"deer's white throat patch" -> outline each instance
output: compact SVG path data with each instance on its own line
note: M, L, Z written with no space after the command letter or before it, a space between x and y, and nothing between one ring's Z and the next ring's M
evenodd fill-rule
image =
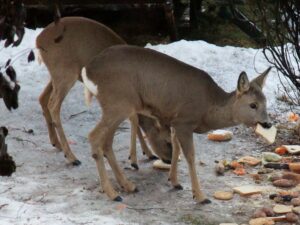
M98 94L98 88L96 84L95 84L90 80L89 79L87 76L86 69L87 68L83 67L81 75L83 80L83 82L87 89L95 96Z

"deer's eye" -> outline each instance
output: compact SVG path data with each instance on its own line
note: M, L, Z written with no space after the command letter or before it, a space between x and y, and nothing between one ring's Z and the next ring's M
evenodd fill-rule
M250 106L252 109L257 109L257 104L255 103L251 103Z

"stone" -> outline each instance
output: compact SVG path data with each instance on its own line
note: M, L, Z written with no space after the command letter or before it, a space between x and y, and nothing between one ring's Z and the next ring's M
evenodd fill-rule
M300 206L296 206L298 207L294 207L292 211L297 214L300 215Z
M237 225L239 224L233 223L222 223L219 225Z
M271 152L264 152L262 156L263 156L263 161L268 162L277 162L281 161L282 157L279 155L275 153Z
M293 198L291 201L292 205L295 206L300 206L300 198Z
M285 214L291 212L292 212L293 206L289 206L280 204L276 204L273 209L274 212L278 214Z

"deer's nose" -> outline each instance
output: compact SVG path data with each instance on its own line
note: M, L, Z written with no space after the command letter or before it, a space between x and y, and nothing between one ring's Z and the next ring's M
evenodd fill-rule
M265 123L259 123L264 127L262 128L267 128L267 129L272 127L272 123L268 122L263 122Z

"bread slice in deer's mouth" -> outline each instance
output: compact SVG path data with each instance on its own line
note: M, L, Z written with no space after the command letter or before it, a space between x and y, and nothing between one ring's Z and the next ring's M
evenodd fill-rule
M262 125L258 123L256 126L255 131L255 132L261 136L270 144L274 143L276 138L277 130L275 126L269 127L271 128L266 128L262 127Z

